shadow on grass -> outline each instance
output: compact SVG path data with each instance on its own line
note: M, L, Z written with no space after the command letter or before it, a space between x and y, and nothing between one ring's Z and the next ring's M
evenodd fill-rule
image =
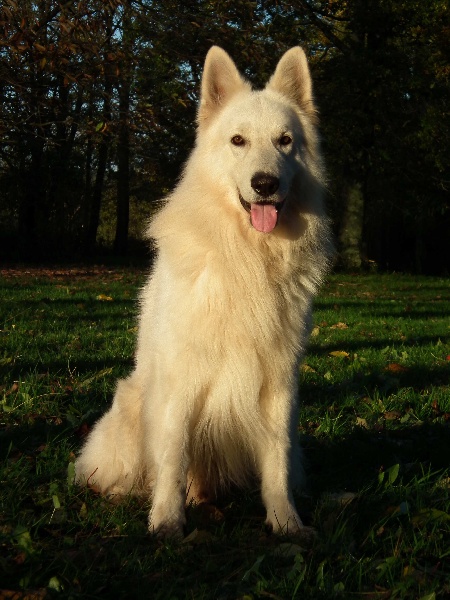
M47 488L56 481L61 490L66 488L67 466L63 460L53 464L50 456L39 473L36 467L45 446L53 448L65 441L67 448L81 445L72 424L36 420L33 424L3 430L0 435L1 459L8 455L10 461L22 460L28 466L16 488L21 490L14 510L19 512L21 524L27 527L39 552L32 552L24 562L9 560L4 585L14 590L27 577L37 586L44 586L56 574L68 597L111 598L149 597L154 598L222 598L229 600L254 592L259 571L246 577L263 557L262 573L283 578L287 567L293 568L293 556L284 558L277 549L281 541L264 533L264 514L258 490L232 493L217 503L214 516L196 508L188 511L187 534L200 530L201 534L190 543L161 543L148 535L146 528L148 503L129 498L121 506L112 506L89 490L82 489L60 496L64 506L60 520L50 518L52 510L36 501L36 489ZM368 489L375 489L379 473L395 464L400 464L400 480L412 479L425 471L436 471L447 468L450 451L450 430L446 425L425 424L396 431L381 431L357 429L339 438L303 436L302 444L306 454L310 495L298 497L299 512L305 523L318 527L320 540L317 563L331 552L327 545L329 522L321 522L322 516L330 522L330 513L323 512L322 503L327 494L341 491L364 492L362 500L352 507L352 526L347 535L353 544L356 529L358 544L377 523L387 507L386 501L372 501ZM336 557L346 552L339 537ZM314 561L314 555L307 554L304 561ZM321 597L310 591L308 598ZM315 570L310 585L315 586ZM195 595L189 596L189 590L195 590ZM18 553L12 548L12 556Z
M383 395L397 393L404 389L409 389L423 394L425 401L431 387L436 385L436 390L441 389L437 386L445 386L450 392L449 371L449 365L437 365L431 368L419 364L397 372L388 368L372 369L368 372L358 371L343 379L335 382L329 381L322 375L318 373L308 373L306 377L304 376L300 384L300 399L301 405L317 405L323 407L334 405L345 407L359 398L372 397L376 394Z
M423 471L443 471L449 468L448 458L450 454L450 424L434 424L424 423L411 427L379 430L357 427L351 432L339 438L330 439L325 436L302 436L301 441L307 464L308 482L313 497L325 492L349 491L356 492L367 487L377 479L379 473L399 463L401 475L412 477Z
M450 335L416 335L412 334L403 341L397 341L388 336L384 338L355 340L349 340L347 339L343 342L334 341L329 343L312 344L310 347L310 353L321 355L327 354L332 350L336 349L336 345L341 344L345 344L346 351L354 351L366 349L383 349L387 347L394 348L404 348L425 346L431 344L436 344L440 338L441 343L450 342Z
M425 303L412 307L404 300L394 301L383 301L377 300L369 303L366 299L358 301L350 301L337 299L334 303L330 302L316 301L314 308L315 312L322 311L334 311L338 313L348 311L352 322L367 318L377 318L389 320L393 318L418 319L431 318L435 317L440 318L445 318L448 314L448 301L443 298L440 300L429 300Z
M414 426L400 427L396 429L378 428L366 429L359 426L341 436L336 436L301 434L300 441L305 457L308 487L313 498L328 492L361 490L376 480L379 473L395 464L400 464L402 473L409 476L417 474L417 469L436 471L449 469L448 458L450 454L450 422L442 423L423 422ZM14 461L20 456L25 456L31 464L42 452L45 447L49 448L64 441L64 445L76 451L81 447L84 438L81 433L85 420L41 418L35 415L29 417L29 424L17 426L3 426L0 430L0 460L12 459ZM87 420L90 427L102 414L104 409L99 408L88 415ZM39 477L40 481L51 480L57 473L49 469L43 469ZM67 465L63 464L59 467L65 471Z
M57 380L64 374L68 372L68 358L63 358L60 360L53 359L51 362L45 361L38 363L34 361L28 361L21 358L16 364L7 368L0 367L0 376L7 376L10 382L21 380L26 382L28 378L32 378L39 374L44 374ZM119 358L79 359L72 357L69 362L70 369L76 372L77 377L94 373L98 373L107 369L113 369L113 375L110 376L112 382L121 377L125 376L131 372L133 368L133 358Z

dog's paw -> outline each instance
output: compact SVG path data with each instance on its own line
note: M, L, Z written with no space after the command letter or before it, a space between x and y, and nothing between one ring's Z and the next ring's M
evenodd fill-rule
M277 535L296 535L306 529L296 511L292 509L291 511L278 513L274 511L270 514L268 513L265 523L266 529L269 533L273 533Z
M184 511L179 514L173 514L168 517L166 513L157 509L152 509L149 515L148 528L150 533L160 539L182 539L184 527L186 521Z
M307 549L312 546L317 536L317 531L313 527L305 526L297 514L290 516L284 521L280 521L279 519L275 519L275 524L273 519L267 519L265 523L267 533L272 533L279 536L287 536L296 540Z
M183 526L177 524L169 523L164 523L160 525L154 525L153 523L149 523L149 530L150 534L155 536L161 540L181 540L184 536Z

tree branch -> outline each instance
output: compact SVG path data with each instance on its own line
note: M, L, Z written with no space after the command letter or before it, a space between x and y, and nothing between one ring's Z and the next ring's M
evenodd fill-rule
M307 13L313 25L318 28L335 47L340 50L343 54L347 54L350 49L336 34L333 30L333 28L324 18L322 13L311 6L309 0L298 0L297 5ZM294 10L296 8L294 4L293 6Z

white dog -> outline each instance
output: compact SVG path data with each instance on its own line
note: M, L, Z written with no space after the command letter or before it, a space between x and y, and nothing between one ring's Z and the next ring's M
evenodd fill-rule
M244 485L256 477L260 481L268 526L279 532L297 532L303 527L294 504L292 491L301 477L297 398L298 369L310 329L312 299L326 271L331 252L330 233L322 202L323 180L309 70L303 51L297 46L284 54L264 91L253 91L226 52L214 46L207 55L202 83L196 145L185 167L182 179L148 229L159 251L151 276L142 293L136 366L130 377L119 382L112 407L94 427L76 463L77 479L109 494L148 493L152 503L149 519L149 530L161 536L181 535L185 521L185 503L211 498L230 484Z

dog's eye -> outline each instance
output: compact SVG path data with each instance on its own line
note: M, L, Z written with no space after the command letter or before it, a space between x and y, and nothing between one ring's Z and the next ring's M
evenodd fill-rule
M240 135L236 135L231 138L231 143L236 146L241 146L245 145L245 141L243 137Z
M281 146L287 146L291 144L293 140L292 139L290 135L286 134L284 134L279 140L280 147Z

